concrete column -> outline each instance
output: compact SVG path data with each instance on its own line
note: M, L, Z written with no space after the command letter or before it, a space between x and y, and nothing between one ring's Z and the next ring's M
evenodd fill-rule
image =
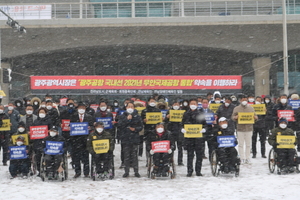
M255 72L255 79L254 77L255 83L255 95L258 96L265 95L269 95L270 93L270 92L269 71L271 66L271 59L268 57L259 57L261 58L256 58L252 60L252 67L254 68Z
M7 96L3 96L2 101L1 105L2 104L4 104L5 105L9 103L9 94L10 88L9 90L10 84L8 83L3 83L2 76L3 78L2 69L1 71L1 79L0 77L1 83L1 90L3 90L6 95ZM11 69L9 68L11 67L10 63L1 63L1 68Z

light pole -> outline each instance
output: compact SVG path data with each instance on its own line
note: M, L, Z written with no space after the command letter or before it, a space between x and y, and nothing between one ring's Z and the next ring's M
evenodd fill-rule
M287 36L287 27L286 10L286 0L282 0L282 8L283 32L283 64L284 82L284 93L288 95L289 89L288 71L288 53Z

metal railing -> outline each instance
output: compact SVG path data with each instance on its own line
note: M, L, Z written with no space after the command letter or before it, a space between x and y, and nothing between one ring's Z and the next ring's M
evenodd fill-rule
M64 18L81 19L104 18L124 18L147 17L189 17L212 16L237 16L270 15L282 14L282 0L259 0L255 1L251 0L242 0L238 1L234 0L229 0L225 1L219 0L204 1L196 0L192 1L188 0L162 1L145 1L129 0L126 2L124 0L121 2L81 3L68 3L32 4L18 4L6 5L0 4L0 8L4 10L13 17L20 19L31 19L60 19ZM287 14L300 14L300 3L295 3L287 5ZM33 5L35 6L35 10L30 10L29 7ZM47 9L45 9L45 5L47 5Z

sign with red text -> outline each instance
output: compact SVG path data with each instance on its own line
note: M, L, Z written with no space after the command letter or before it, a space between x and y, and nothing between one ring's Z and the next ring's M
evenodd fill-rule
M285 118L289 121L295 121L294 116L294 110L278 110L277 112L278 118Z
M170 148L170 142L169 140L165 140L163 141L159 141L153 142L151 143L152 147L152 149L154 152L155 153L167 153Z
M46 137L47 135L48 137L48 126L46 125L42 125L44 126L30 126L30 138L31 140L38 139L42 139Z
M70 131L70 120L68 119L62 119L62 131Z

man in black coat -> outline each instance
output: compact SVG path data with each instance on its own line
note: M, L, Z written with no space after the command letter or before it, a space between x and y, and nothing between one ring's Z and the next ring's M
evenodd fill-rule
M4 166L7 166L8 156L8 147L10 139L10 136L9 131L0 131L0 148L2 147L3 156L3 160L2 161ZM2 105L0 105L0 127L2 127L3 123L3 121L1 120L8 119L9 119L9 117L4 111L4 106Z
M231 131L235 131L235 123L231 118L233 111L235 107L236 106L232 104L232 99L230 97L226 97L225 99L225 103L219 107L217 111L216 112L217 118L220 119L221 117L225 117L227 120L228 124L228 128L231 129L233 130Z

